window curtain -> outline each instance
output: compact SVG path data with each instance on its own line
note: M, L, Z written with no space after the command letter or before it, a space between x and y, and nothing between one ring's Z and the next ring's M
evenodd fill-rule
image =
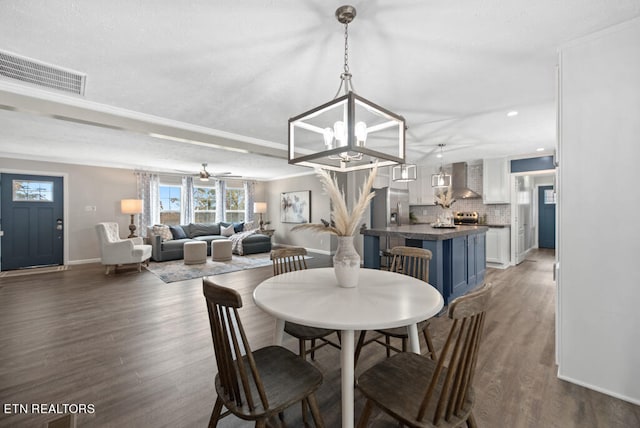
M194 190L193 177L189 176L182 176L181 201L181 224L188 224L194 222Z
M159 184L159 177L157 174L142 172L136 172L137 190L137 197L143 201L143 212L140 216L140 226L139 230L140 236L146 237L147 233L147 227L148 227L160 222Z
M217 180L215 188L216 188L216 222L221 222L225 221L226 213L225 214L226 208L226 182L223 180Z
M254 222L254 214L253 205L255 201L255 181L244 181L245 205L245 223Z

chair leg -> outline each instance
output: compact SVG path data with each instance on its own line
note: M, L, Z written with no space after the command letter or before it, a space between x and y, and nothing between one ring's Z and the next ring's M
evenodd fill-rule
M468 428L477 428L477 424L473 415L473 413L470 413L468 418L466 422Z
M428 325L423 329L423 333L428 350L429 350L431 359L435 361L437 360L437 357L430 333L428 329Z
M306 341L303 339L299 339L299 353L300 357L304 360L306 360ZM305 400L301 400L301 409L303 422L306 427L307 421L307 405Z
M407 343L408 339L403 337L402 340L402 352L407 352Z
M360 332L359 338L356 346L354 358L354 370L357 365L358 361L363 345L365 339L366 331L364 330Z
M314 361L315 361L315 353L316 339L312 339L311 342L311 360Z
M223 404L222 400L218 397L216 400L210 419L208 427L210 428L214 428L216 427L222 411Z
M386 353L387 358L389 358L391 355L391 349L390 336L386 335L385 335Z
M304 339L299 339L299 355L302 359L306 360L306 344Z
M257 428L266 428L266 419L263 418L256 421L255 426Z
M303 426L308 426L308 421L307 410L308 404L307 399L303 399L302 401L301 399L302 418L303 422Z
M138 272L141 272L142 264L142 262L138 263L137 266Z
M367 424L371 414L373 405L372 406L372 401L368 399L362 412L361 415L360 419L358 423L357 428L365 428Z
M311 393L307 398L308 403L310 408L315 425L318 428L324 428L324 422L322 416L320 412L318 403L314 393Z

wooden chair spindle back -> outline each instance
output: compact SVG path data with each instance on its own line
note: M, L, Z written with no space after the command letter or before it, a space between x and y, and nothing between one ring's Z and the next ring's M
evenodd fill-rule
M274 276L284 273L300 270L307 269L307 265L305 257L307 253L306 249L302 247L292 247L288 248L276 249L271 251L271 256Z
M453 321L450 331L437 363L434 374L424 396L416 419L422 421L426 417L430 417L436 426L443 418L448 421L452 415L460 415L471 386L476 366L479 347L482 335L486 310L492 291L491 284L486 284L478 290L454 300L449 307L448 315ZM439 380L443 375L444 379L438 397L436 389ZM427 415L428 409L433 409L433 415Z
M218 286L206 276L203 280L203 290L207 304L216 360L220 381L228 398L234 401L239 408L245 405L254 410L257 406L253 391L257 391L260 402L265 409L269 407L265 391L252 354L251 349L238 313L238 308L242 307L242 300L240 295L234 290Z
M429 263L432 257L432 253L431 250L414 247L398 246L391 249L391 253L393 257L390 271L408 275L421 280L428 282L429 274Z

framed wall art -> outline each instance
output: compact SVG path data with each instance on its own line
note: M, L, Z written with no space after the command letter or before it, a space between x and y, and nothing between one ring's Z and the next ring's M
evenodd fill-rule
M310 218L311 190L307 191L303 191L285 192L281 193L281 200L280 205L281 217L280 219L282 223L308 223L312 220Z

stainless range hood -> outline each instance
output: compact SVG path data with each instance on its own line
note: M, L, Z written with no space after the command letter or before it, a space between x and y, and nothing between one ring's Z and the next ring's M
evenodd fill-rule
M467 187L467 163L463 162L458 163L452 163L452 187L453 197L456 199L464 199L479 198L482 196Z

